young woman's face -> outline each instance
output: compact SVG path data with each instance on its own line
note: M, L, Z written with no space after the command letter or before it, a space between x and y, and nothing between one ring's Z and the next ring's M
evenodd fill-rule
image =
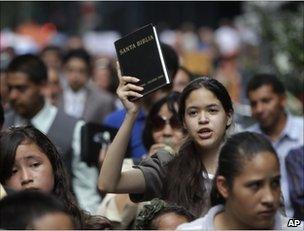
M42 191L48 193L52 192L54 185L54 178L52 166L48 158L39 148L35 143L31 142L23 142L17 147L14 165L12 171L12 176L6 180L5 185L10 188L17 191L26 189L30 189Z
M226 211L232 214L238 223L242 224L241 229L245 228L256 229L266 229L273 228L274 222L274 217L280 203L280 173L279 164L274 154L267 152L263 152L258 154L250 160L243 161L243 169L240 175L236 176L233 181L232 190L229 190L228 194L228 198L226 198Z
M184 135L182 129L182 128L178 122L178 118L174 118L173 119L172 114L168 108L167 104L164 104L160 109L160 110L156 118L153 120L154 126L153 130L152 135L153 138L155 143L163 143L168 145L172 147L173 148L178 147Z
M205 88L201 88L191 92L185 102L185 106L184 125L190 135L198 146L202 149L213 149L219 147L220 144L225 134L226 130L226 126L231 123L231 115L226 113L221 103L217 98L212 92Z

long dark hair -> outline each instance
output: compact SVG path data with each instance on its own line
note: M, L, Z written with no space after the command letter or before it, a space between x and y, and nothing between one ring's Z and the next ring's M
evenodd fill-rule
M142 134L143 142L143 143L146 149L149 150L151 146L155 143L155 141L152 134L153 132L153 126L154 128L153 121L154 117L158 114L161 108L164 104L167 104L169 111L173 114L171 115L177 117L177 109L175 108L175 104L178 103L179 98L181 93L173 91L169 95L162 98L154 104L153 105L148 114L146 119L145 126L143 130L143 136Z
M211 183L209 179L201 176L203 173L207 173L205 166L202 164L200 156L197 153L194 142L191 138L188 138L181 147L176 157L167 164L166 193L166 199L171 202L176 203L190 210L195 216L199 216L203 213L206 212L209 207L209 192L208 187ZM214 79L207 77L200 77L190 82L185 88L180 96L178 114L180 121L184 121L186 107L185 102L192 91L202 88L205 88L212 92L221 103L226 113L233 114L233 108L231 99L226 89L221 83Z
M267 152L273 154L279 162L276 152L268 139L264 135L256 133L250 132L243 132L234 135L227 139L220 152L217 171L213 183L211 193L211 205L214 206L220 204L225 204L225 200L218 191L216 184L216 178L219 176L224 176L228 186L231 190L234 178L242 172L243 161L251 159L257 155L262 152Z
M53 195L63 202L67 210L75 219L75 220L80 222L81 228L88 229L94 225L91 221L91 217L78 207L76 200L74 196L70 190L69 182L66 170L64 166L63 161L61 156L58 152L56 148L49 139L49 138L37 129L31 126L24 127L12 127L0 133L0 180L1 184L5 185L5 183L12 175L12 170L14 165L16 153L17 148L22 142L27 141L35 143L48 158L52 166L54 177L54 187L52 193Z

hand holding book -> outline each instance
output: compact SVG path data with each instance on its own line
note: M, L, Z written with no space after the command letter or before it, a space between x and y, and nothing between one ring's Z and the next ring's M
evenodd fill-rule
M129 34L118 40L114 43L117 55L121 70L122 76L133 76L141 80L137 82L131 82L137 85L144 87L144 90L140 92L144 96L157 90L171 83L171 80L168 75L160 43L158 37L157 33L156 28L153 24L149 24ZM129 99L133 101L138 99L138 97L133 97L133 95L130 95Z
M135 84L139 82L139 79L135 77L127 76L122 76L121 73L119 62L117 62L117 72L119 80L119 84L117 89L116 92L119 98L123 104L128 113L137 113L139 110L141 104L141 100L134 101L130 101L129 99L130 97L137 98L141 98L144 96L138 92L142 92L144 88Z

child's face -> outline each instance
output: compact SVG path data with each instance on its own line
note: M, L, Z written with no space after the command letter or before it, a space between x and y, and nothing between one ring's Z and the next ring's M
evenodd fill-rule
M26 189L30 189L42 191L48 193L52 192L54 185L54 178L52 166L48 158L39 148L35 143L31 142L22 142L17 148L16 153L15 160L12 171L12 176L5 182L6 186L12 189L17 191Z
M226 130L226 126L231 123L231 116L226 113L221 103L217 98L212 92L205 88L201 88L191 92L185 102L185 109L184 124L189 134L193 139L198 146L202 149L213 149L219 147L220 144L225 134Z
M228 193L228 198L226 198L226 210L233 214L233 215L239 223L244 225L251 229L266 229L273 228L275 214L279 206L280 200L280 172L278 160L276 158L273 154L267 152L263 152L258 154L250 160L243 161L242 173L234 178L232 188Z

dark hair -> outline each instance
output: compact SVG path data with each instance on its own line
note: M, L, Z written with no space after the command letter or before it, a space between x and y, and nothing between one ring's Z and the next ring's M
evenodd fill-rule
M68 215L69 213L59 200L53 196L41 192L25 190L26 191L16 192L7 196L0 200L0 229L29 229L35 227L31 227L35 221L35 220L49 213L60 212L64 213ZM74 224L74 230L78 228L75 223L71 215L71 219Z
M87 70L88 74L91 74L92 68L91 57L89 53L84 49L80 48L76 49L69 50L64 56L63 61L64 66L70 59L75 58L77 58L83 60L85 63L87 67Z
M202 172L206 172L205 166L202 163L200 157L197 153L194 143L189 137L181 146L178 153L173 160L168 163L167 167L166 190L166 197L168 201L174 202L188 209L196 216L200 216L209 206L208 204L209 200L207 196L207 184L210 184L209 179L202 177ZM179 102L178 115L181 122L184 122L185 106L186 100L192 91L202 88L206 88L214 94L221 103L226 113L233 113L233 108L231 99L226 89L221 83L214 79L207 77L200 77L192 81L186 86L181 94ZM186 186L183 182L187 182Z
M176 52L170 45L163 43L161 43L161 47L164 58L166 65L167 68L169 73L168 73L170 77L172 80L174 79L179 67L179 60L178 56Z
M177 117L177 111L175 108L175 104L178 103L179 98L181 93L177 92L171 92L170 94L162 98L155 103L150 110L147 116L142 136L143 138L143 143L146 149L149 150L151 146L155 143L155 141L152 134L153 128L153 119L159 112L161 108L164 104L167 104L169 111L173 114L171 115Z
M226 89L220 82L215 79L208 77L199 77L190 82L184 89L180 97L179 105L179 109L178 113L180 121L184 121L185 111L186 104L185 106L185 104L186 100L192 91L202 88L205 88L213 93L216 97L221 103L226 113L233 113L234 111L233 106L230 95Z
M10 62L7 68L7 73L14 72L21 72L27 75L30 81L34 83L39 85L43 84L47 82L47 68L43 61L37 56L32 54L26 54L15 57L11 62Z
M257 155L262 152L268 152L273 154L279 162L276 152L273 147L271 143L264 135L256 133L250 132L243 132L234 135L227 139L220 152L217 171L215 175L211 192L211 205L214 206L218 204L224 204L225 200L217 190L216 181L216 176L224 176L226 180L228 187L232 188L234 178L240 174L243 170L243 161L252 159Z
M165 202L162 200L156 198L151 201L150 204L144 205L143 209L140 211L135 220L135 229L138 230L157 230L158 228L158 220L161 216L166 214L173 213L177 215L185 217L189 223L190 222L193 221L195 217L187 210L184 207L175 205L170 205Z
M52 166L54 177L54 188L52 194L56 196L59 200L63 202L67 210L74 217L76 221L79 221L82 228L89 229L95 223L92 223L92 217L87 214L79 208L77 204L74 196L70 190L69 180L64 166L62 156L58 152L56 148L49 139L49 138L37 129L31 126L24 127L12 127L7 130L0 132L0 183L5 185L6 180L12 176L12 171L15 160L16 151L18 147L21 143L25 141L29 141L35 143L47 157L49 159ZM105 221L101 219L101 223Z
M285 89L283 84L275 75L271 74L256 74L258 75L254 75L249 81L246 92L247 92L247 97L250 91L253 91L265 85L270 85L275 93L280 94L280 95L285 94Z

